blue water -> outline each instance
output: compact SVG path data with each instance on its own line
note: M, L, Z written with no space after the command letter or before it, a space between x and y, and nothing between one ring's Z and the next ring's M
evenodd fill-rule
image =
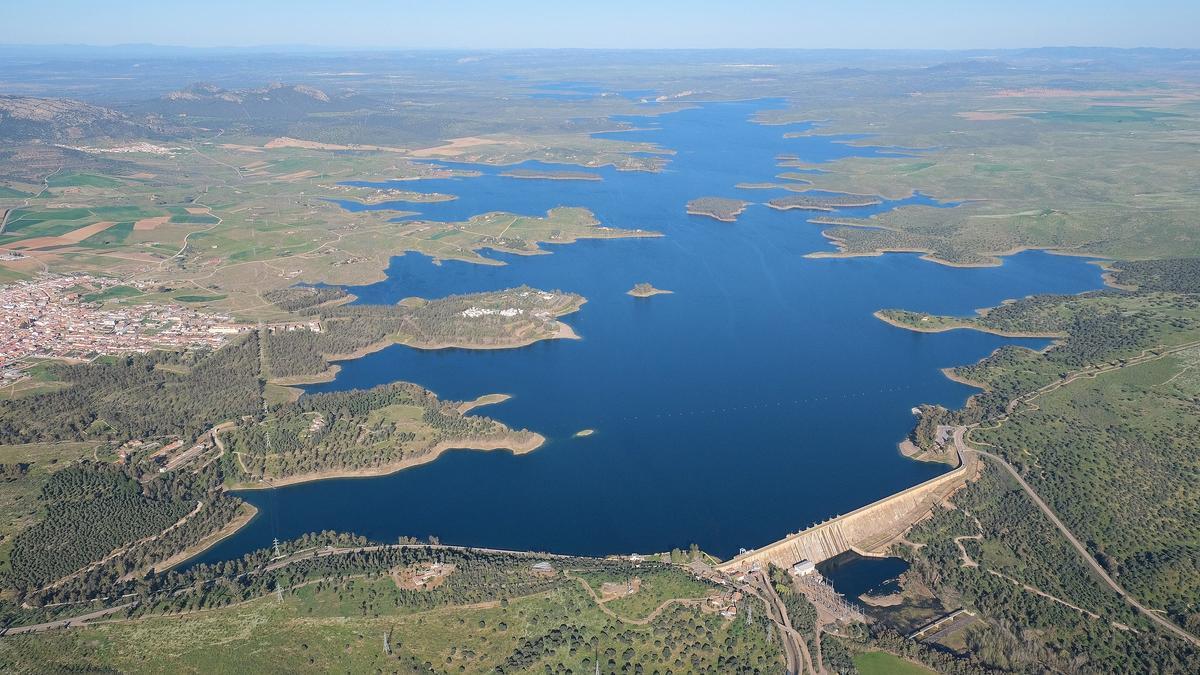
M817 565L819 572L833 585L835 589L849 600L857 603L859 596L867 593L879 595L900 591L898 577L910 566L903 559L895 557L865 557L849 551Z
M197 559L226 560L280 539L322 529L350 531L388 542L396 537L437 535L446 543L587 554L662 551L695 543L720 557L758 546L936 475L943 467L905 460L895 448L914 423L910 408L923 402L959 407L973 391L942 376L940 368L976 361L1006 342L1041 348L1042 340L1010 340L970 331L922 335L885 325L871 313L889 306L957 315L1036 292L1073 293L1100 287L1099 269L1083 260L1033 252L1012 256L996 268L955 269L903 254L851 259L806 259L806 253L832 249L806 213L752 206L733 224L684 214L686 201L706 194L764 202L784 191L735 189L736 183L774 180L778 154L794 154L813 163L851 155L876 156L891 149L854 147L827 135L784 140L783 134L804 126L763 126L750 121L768 102L718 103L663 116L625 119L642 129L608 136L655 142L674 152L665 171L657 174L596 169L603 181L552 181L504 178L492 167L478 177L402 183L396 187L457 194L455 202L394 205L432 220L461 220L491 210L539 216L558 204L589 207L606 226L660 230L663 238L609 240L545 246L551 255L487 254L506 265L491 266L449 261L439 265L415 253L393 258L386 281L352 289L364 303L392 303L409 296L432 297L524 285L582 293L589 302L567 320L584 340L544 342L516 350L427 352L396 346L344 364L337 380L308 388L313 392L360 388L397 380L414 381L451 400L502 391L515 398L480 413L545 434L549 442L531 455L455 451L430 464L380 478L331 480L241 495L262 511L256 520ZM676 294L636 300L624 292L642 280ZM896 206L891 204L846 211L859 216ZM584 428L597 430L590 438L571 437ZM530 162L520 168L557 168Z

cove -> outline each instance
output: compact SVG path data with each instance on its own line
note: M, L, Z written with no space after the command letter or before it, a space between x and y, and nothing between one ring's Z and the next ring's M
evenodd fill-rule
M906 460L895 449L915 422L909 409L924 402L958 408L974 390L944 377L939 369L978 360L1005 343L1042 349L1046 340L1015 340L969 331L922 335L887 325L871 316L876 309L894 307L958 315L1032 293L1076 293L1101 287L1100 270L1085 259L1027 251L994 268L950 268L905 253L862 258L809 258L806 253L832 250L808 212L772 210L760 203L789 193L782 189L738 189L738 183L778 182L780 154L816 164L847 156L886 156L899 150L851 145L847 137L815 135L783 138L807 125L765 126L752 121L755 113L778 102L707 103L682 112L621 120L639 128L606 136L649 141L673 152L664 171L653 173L592 169L603 181L516 179L500 175L513 168L551 170L564 168L532 162L501 168L462 165L483 175L378 185L456 194L457 201L389 206L422 213L414 218L450 221L493 210L538 216L559 205L587 207L607 226L660 230L663 238L590 241L547 247L548 255L486 254L505 265L488 266L406 255L393 258L384 282L350 289L364 303L393 303L409 296L433 297L523 285L581 293L588 299L581 311L566 318L583 340L543 342L517 350L428 352L397 346L345 363L335 381L309 387L310 393L368 387L397 380L417 382L446 399L470 399L486 393L508 393L512 400L476 412L547 436L545 446L530 455L451 451L435 462L384 477L330 480L238 494L261 511L251 523L192 562L225 560L303 533L327 529L354 532L381 541L437 535L443 543L590 555L661 551L694 543L722 558L765 544L826 518L841 514L934 476L945 467ZM703 196L732 197L754 202L733 224L685 214L686 201ZM643 300L624 295L635 283L644 281L676 293ZM916 194L911 199L843 211L862 215L930 199ZM573 438L581 429L596 429L593 436Z

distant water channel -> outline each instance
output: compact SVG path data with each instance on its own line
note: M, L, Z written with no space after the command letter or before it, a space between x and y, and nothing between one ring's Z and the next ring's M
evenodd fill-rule
M394 205L432 220L461 220L491 210L539 216L558 205L587 207L607 226L661 230L664 238L593 241L546 246L551 256L490 255L505 266L432 261L414 253L393 259L385 282L351 289L366 304L526 285L581 293L589 302L567 320L584 340L544 342L516 350L427 352L398 346L346 363L335 381L310 387L309 392L362 388L397 380L417 382L447 399L470 399L493 391L514 395L507 403L478 410L511 426L541 432L549 441L532 455L455 451L430 464L384 477L330 480L240 495L261 510L255 521L196 560L231 559L280 539L325 529L351 531L382 541L435 534L445 543L584 554L661 551L694 543L721 557L757 546L935 476L943 467L906 460L895 448L914 423L910 408L923 402L959 407L973 390L944 378L939 369L978 360L1005 343L1041 348L1043 340L1013 340L967 331L923 335L888 326L871 316L879 308L896 307L960 315L1031 293L1077 293L1101 286L1099 270L1082 259L1031 252L1009 257L1001 267L961 269L930 263L908 253L849 259L811 259L805 253L833 249L808 219L818 214L751 206L734 224L684 214L687 200L719 195L759 202L789 194L781 189L737 189L739 183L778 182L780 153L817 163L848 156L879 156L888 149L853 146L834 136L782 137L806 125L769 126L752 123L753 114L777 102L710 103L684 112L626 119L640 130L610 134L612 138L652 141L674 152L665 171L657 174L594 169L603 181L531 180L500 176L505 169L471 166L484 176L397 183L391 187L459 195L454 202ZM636 300L624 292L643 280L676 294ZM892 204L843 211L856 216L896 207ZM579 169L528 162L519 169ZM581 429L596 429L588 438L572 438Z

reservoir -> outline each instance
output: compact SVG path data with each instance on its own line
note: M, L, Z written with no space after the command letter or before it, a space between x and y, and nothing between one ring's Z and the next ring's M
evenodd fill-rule
M791 193L782 188L742 189L742 183L783 183L779 154L816 164L847 156L883 156L904 151L850 144L870 141L815 134L785 139L785 133L812 130L808 125L761 125L753 115L779 102L708 103L680 112L620 120L636 128L606 137L651 142L671 152L661 173L591 169L602 181L523 179L501 176L508 169L581 170L532 162L501 168L460 165L483 173L477 177L398 182L380 186L458 195L453 202L390 205L395 210L421 211L418 219L456 221L494 210L537 216L556 206L586 206L607 226L659 230L661 238L602 240L544 246L548 255L522 256L484 252L502 265L441 262L414 253L393 258L385 282L349 289L367 304L520 286L580 293L589 300L578 313L563 318L584 339L541 342L522 349L420 351L398 345L346 363L334 381L308 387L309 392L362 388L398 380L416 382L451 400L504 392L514 398L475 412L544 434L548 442L534 453L451 451L432 463L383 477L330 480L239 494L261 510L257 519L195 560L226 560L302 533L327 529L354 532L381 541L437 535L443 543L591 555L662 551L694 544L722 558L762 545L930 478L946 467L908 461L895 448L915 423L910 408L926 402L958 408L974 390L946 378L939 369L974 362L1006 343L1042 349L1046 340L1015 340L969 331L922 335L886 325L871 314L884 307L960 315L1033 293L1075 293L1101 287L1100 269L1085 259L1032 252L1007 257L998 268L951 268L908 253L856 258L809 258L806 253L834 250L811 219L823 213L773 210L761 203ZM707 195L755 202L733 224L684 213L686 202ZM930 198L916 194L907 200L839 211L836 215L861 216ZM638 281L675 292L641 300L625 294ZM581 429L596 429L592 436L574 438Z

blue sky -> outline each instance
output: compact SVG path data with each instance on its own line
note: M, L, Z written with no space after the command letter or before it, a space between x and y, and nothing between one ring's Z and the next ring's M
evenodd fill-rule
M145 43L190 46L251 46L279 44L351 47L431 48L516 48L541 47L633 48L748 47L821 48L994 48L1056 45L1200 47L1200 0L1155 0L1116 2L1109 0L1008 0L1004 2L968 0L761 0L722 1L706 0L607 0L603 2L576 0L205 0L44 0L38 1L0 0L0 25L7 27L2 42L29 44L106 44Z

